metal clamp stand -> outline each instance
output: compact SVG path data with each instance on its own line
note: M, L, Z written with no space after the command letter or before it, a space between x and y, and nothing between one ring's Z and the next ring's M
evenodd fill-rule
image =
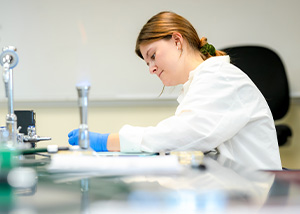
M8 146L11 147L15 147L17 144L17 137L18 133L17 126L17 118L15 114L14 115L13 104L13 70L12 70L18 63L18 56L15 51L17 51L15 47L10 46L8 47L4 47L2 52L0 56L0 63L2 67L3 65L3 79L5 86L6 96L8 99L8 113L6 117L6 127L9 133L8 140Z

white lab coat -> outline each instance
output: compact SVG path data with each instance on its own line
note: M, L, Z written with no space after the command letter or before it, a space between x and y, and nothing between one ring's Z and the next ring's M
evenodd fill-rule
M203 62L194 70L190 72L188 81L183 86L183 90L178 99L179 105L174 115L160 122L154 127L139 127L127 125L123 126L119 132L120 138L120 147L122 152L137 152L144 151L149 152L195 150L206 152L216 149L224 156L244 165L253 167L257 169L282 169L275 127L271 112L266 101L261 93L247 75L242 71L230 63L229 56L220 56L218 57L212 57Z

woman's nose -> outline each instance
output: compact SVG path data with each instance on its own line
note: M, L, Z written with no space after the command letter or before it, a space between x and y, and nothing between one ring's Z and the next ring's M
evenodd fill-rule
M149 68L150 74L154 74L156 72L157 68L155 64L154 63L150 63Z

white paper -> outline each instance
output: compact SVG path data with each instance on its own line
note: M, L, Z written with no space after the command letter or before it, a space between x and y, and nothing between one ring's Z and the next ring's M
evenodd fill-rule
M164 174L175 174L179 173L182 169L177 157L172 155L166 156L157 156L133 157L129 156L115 157L93 156L83 155L75 155L57 154L52 156L50 165L48 167L48 171L54 173L62 172L69 173L81 173L105 175L120 175L153 174Z

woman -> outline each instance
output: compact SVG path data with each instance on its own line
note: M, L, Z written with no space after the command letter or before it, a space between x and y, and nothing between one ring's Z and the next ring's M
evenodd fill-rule
M199 39L196 31L186 19L172 12L161 12L150 19L143 27L137 39L135 50L138 56L144 60L149 67L150 73L158 76L165 86L174 86L183 83L183 90L178 99L179 105L176 111L175 115L162 121L154 127L135 127L128 125L123 126L119 133L109 134L90 133L90 140L91 146L95 151L150 152L181 150L199 150L205 152L216 150L226 157L242 164L260 169L281 169L281 164L274 122L269 107L261 93L245 73L230 63L229 56L222 52L215 50L213 46L207 43L206 38ZM73 145L78 144L78 130L73 130L69 135L69 143Z

